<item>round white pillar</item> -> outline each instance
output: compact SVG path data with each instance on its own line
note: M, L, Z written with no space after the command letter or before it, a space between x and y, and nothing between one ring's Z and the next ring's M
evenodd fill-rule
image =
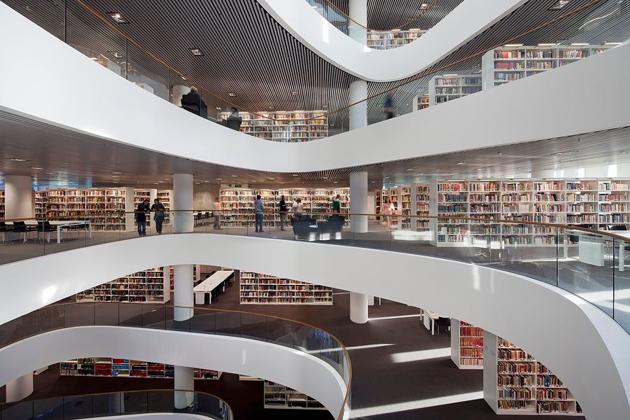
M193 275L193 265L174 265L174 320L177 321L185 321L193 317L194 311Z
M368 92L367 82L362 80L358 80L350 83L349 96L350 104L355 104L350 107L349 112L349 129L352 130L367 126L367 102L366 100Z
M32 176L7 175L5 177L5 219L34 218L34 213L32 185Z
M172 209L174 213L173 216L173 229L175 233L181 233L192 232L194 227L193 210L193 174L173 174L173 204Z
M367 0L349 0L349 15L350 19L348 27L348 36L363 45L367 45L367 19L368 15L367 10Z
M30 395L33 391L33 374L29 373L6 384L6 402L9 403L19 401L25 398Z
M174 366L174 405L176 409L184 409L188 407L193 403L194 397L194 372L193 368L188 367Z
M359 293L350 292L350 319L353 323L362 324L366 323L368 320L368 295L363 294Z
M363 233L368 232L368 218L367 214L368 210L368 175L367 171L350 172L350 202L351 224L351 231L357 233Z

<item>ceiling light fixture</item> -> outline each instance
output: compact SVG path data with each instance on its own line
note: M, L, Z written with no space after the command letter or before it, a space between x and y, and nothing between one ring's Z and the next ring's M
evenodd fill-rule
M24 162L27 160L20 158L8 158L8 160L15 162Z
M216 110L220 110L219 111L223 109L219 106L218 107L217 105Z
M409 172L414 170L412 169L414 168L407 168L406 171L410 171Z
M466 163L464 162L457 162L457 165L463 165Z
M127 24L130 22L124 17L123 17L121 13L117 12L109 12L108 14L116 23L121 24Z
M198 48L189 48L189 50L192 54L194 56L202 56L205 54Z
M33 170L43 170L43 168L39 167L32 167Z
M107 51L115 58L120 59L124 57L125 56L121 53L117 51Z
M236 93L232 92L228 92L228 96L231 97L236 97Z
M232 175L233 178L238 178L238 175Z
M222 181L222 178L216 178L217 181Z
M293 177L297 177L300 175L296 174L292 174Z
M566 6L569 2L571 0L558 0L555 4L551 6L548 10L559 10Z
M429 6L428 3L422 3L420 6L420 10L424 10L428 9Z
M521 47L525 44L519 43L513 43L511 44L506 44L503 46L508 47Z
M587 43L571 43L572 46L588 46L591 44Z
M292 90L291 95L294 96L298 95L298 92L297 91L293 91Z
M558 44L555 43L538 43L537 45L542 47L547 46L554 46Z

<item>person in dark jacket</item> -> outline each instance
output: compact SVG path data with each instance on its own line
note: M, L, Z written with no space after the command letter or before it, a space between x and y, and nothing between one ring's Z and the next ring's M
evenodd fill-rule
M233 107L231 109L231 113L227 119L226 122L226 126L234 130L239 131L242 123L242 118L237 108Z
M207 106L203 100L198 92L197 88L193 86L190 88L190 92L182 96L181 101L182 107L188 111L200 116L207 117Z
M163 222L165 218L165 214L166 210L164 205L160 201L157 197L151 207L151 212L154 212L154 219L156 226L156 230L158 234L162 234L162 228Z
M280 225L282 231L286 231L285 227L287 223L287 219L288 209L285 199L285 195L282 195L280 199L279 205Z
M149 199L145 199L144 201L139 204L136 210L136 215L135 213L137 226L139 236L146 236L147 214L150 210L149 203Z

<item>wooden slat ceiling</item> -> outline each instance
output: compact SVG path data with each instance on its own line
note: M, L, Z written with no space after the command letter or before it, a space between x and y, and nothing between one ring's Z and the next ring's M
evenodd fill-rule
M109 12L120 12L131 23L116 26L147 50L203 88L247 110L340 109L348 105L348 85L356 79L316 55L289 34L254 0L133 0L84 0L104 17ZM528 44L575 39L584 42L614 41L629 34L629 1L613 0L573 0L560 11L548 11L557 0L532 0L420 75L403 81L406 86L397 90L396 101L402 111L408 109L417 91L425 89L431 74L478 69L482 52L508 42L521 42ZM167 83L186 83L155 63L96 18L88 13L74 0L67 0L68 9L64 26L63 0L1 0L79 49L106 55L157 80ZM400 19L417 12L418 3L410 0L372 0L370 6L374 20L385 26L397 15ZM383 119L383 96L368 100L370 123ZM347 111L336 113L331 119L331 134L347 127ZM368 83L369 95L381 93L402 82L389 83ZM584 8L570 17L544 28L523 34L561 15ZM217 106L226 107L226 102L207 96L210 112ZM446 9L455 7L459 1L437 0L437 4ZM205 56L195 58L188 50L193 47L200 48ZM228 92L235 92L237 97L229 98ZM113 53L123 54L117 60ZM604 19L590 20L611 14Z

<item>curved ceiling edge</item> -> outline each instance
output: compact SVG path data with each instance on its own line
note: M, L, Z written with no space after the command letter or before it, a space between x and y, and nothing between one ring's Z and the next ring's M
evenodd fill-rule
M0 2L0 38L20 39L20 43L8 42L0 43L0 56L12 57L0 66L0 109L92 137L194 161L260 171L291 173L341 169L474 149L574 135L622 127L630 126L630 87L625 69L630 68L630 44L579 62L453 101L335 136L304 143L281 143L262 140L205 120L177 107L118 76L57 39Z
M150 361L178 366L187 366L264 378L296 389L318 400L336 417L343 405L346 387L344 381L332 366L310 354L265 341L231 336L142 328L111 326L85 326L60 329L30 337L0 349L0 359L3 367L0 371L0 384L4 384L36 369L76 357L108 357Z
M69 251L0 266L0 278L21 278L20 282L0 282L1 323L71 295L129 273L156 266L184 264L207 264L265 273L312 283L373 295L427 309L475 324L497 335L505 337L523 347L557 374L576 396L588 417L600 420L619 420L630 412L630 336L612 319L592 305L565 291L516 274L485 267L431 257L353 247L237 236L197 233L159 236L128 240ZM609 391L595 394L591 391L593 382ZM277 255L291 255L291 260L301 264L286 264L286 260L278 260ZM553 323L545 310L532 310L532 305L541 308L553 308ZM89 262L99 260L98 270ZM423 273L415 276L409 273Z
M523 4L527 0L465 0L425 34L414 42L398 48L387 50L374 50L362 45L334 27L331 23L317 12L304 0L256 0L281 26L308 48L327 61L339 68L361 79L373 82L386 82L400 80L413 75L431 66L487 28Z

